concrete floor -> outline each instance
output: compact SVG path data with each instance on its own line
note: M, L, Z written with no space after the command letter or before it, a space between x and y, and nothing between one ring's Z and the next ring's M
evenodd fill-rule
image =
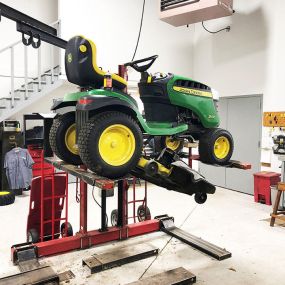
M138 280L141 276L146 277L171 269L182 266L197 275L197 284L244 284L259 284L268 285L285 284L283 269L285 261L285 241L285 228L278 226L271 228L265 219L269 217L271 207L253 202L253 197L224 189L218 189L216 194L209 197L207 202L203 205L197 205L192 197L151 186L149 190L149 206L153 216L166 213L175 217L176 225L189 232L227 249L232 252L232 258L222 261L217 261L169 236L159 232L118 242L48 258L41 259L41 262L51 265L58 273L70 269L77 276L69 284L124 284ZM17 272L17 268L10 263L10 245L25 241L25 231L29 200L29 192L22 196L16 198L15 204L0 208L0 272L1 276ZM97 254L110 249L114 250L122 246L130 246L142 243L146 243L158 247L161 251L157 258L153 257L99 273L91 275L88 269L82 266L82 259L96 253ZM99 228L100 210L92 199L90 187L88 208L89 222L89 229ZM70 188L70 198L69 205L70 220L74 229L78 229L79 207L75 200L74 183ZM108 214L116 206L116 198L108 198ZM95 195L100 202L96 188ZM143 194L142 189L138 193Z

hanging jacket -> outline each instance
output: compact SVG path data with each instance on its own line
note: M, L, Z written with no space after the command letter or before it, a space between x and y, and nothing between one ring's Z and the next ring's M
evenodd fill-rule
M31 185L32 175L32 167L34 162L28 151L28 150L17 147L6 153L4 163L4 167L6 170L6 174L10 189L21 189L29 187Z

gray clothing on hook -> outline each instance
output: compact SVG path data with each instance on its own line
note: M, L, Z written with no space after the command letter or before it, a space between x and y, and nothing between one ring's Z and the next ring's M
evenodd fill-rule
M17 147L6 153L4 163L4 167L6 170L6 174L10 189L19 189L26 188L31 185L32 177L32 167L34 162L28 151L28 150Z

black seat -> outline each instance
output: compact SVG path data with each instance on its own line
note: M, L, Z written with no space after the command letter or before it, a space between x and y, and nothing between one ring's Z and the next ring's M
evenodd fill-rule
M73 83L82 87L86 87L101 88L104 84L104 76L107 72L104 71L97 66L96 57L96 46L91 40L87 39L82 36L75 36L69 40L66 47L65 58L65 64L66 74L69 82ZM113 87L122 90L127 86L126 80L116 74L111 74L113 83Z

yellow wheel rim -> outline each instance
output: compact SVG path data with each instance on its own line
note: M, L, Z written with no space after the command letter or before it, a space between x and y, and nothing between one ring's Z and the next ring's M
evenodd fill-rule
M0 196L2 196L10 194L10 192L4 191L0 191Z
M166 147L174 151L178 149L180 147L181 143L181 141L172 139L170 136L167 136L165 139L165 143Z
M119 124L115 124L110 126L104 130L99 139L99 153L101 157L104 161L110 165L115 166L120 166L125 164L130 161L135 151L136 141L135 143L135 138L132 131L127 127L123 125Z
M225 159L228 154L230 150L230 143L229 139L223 136L220 137L216 139L214 146L214 155L219 159Z
M73 154L78 155L78 149L76 143L76 125L74 124L72 124L67 130L65 134L65 144L68 150Z

